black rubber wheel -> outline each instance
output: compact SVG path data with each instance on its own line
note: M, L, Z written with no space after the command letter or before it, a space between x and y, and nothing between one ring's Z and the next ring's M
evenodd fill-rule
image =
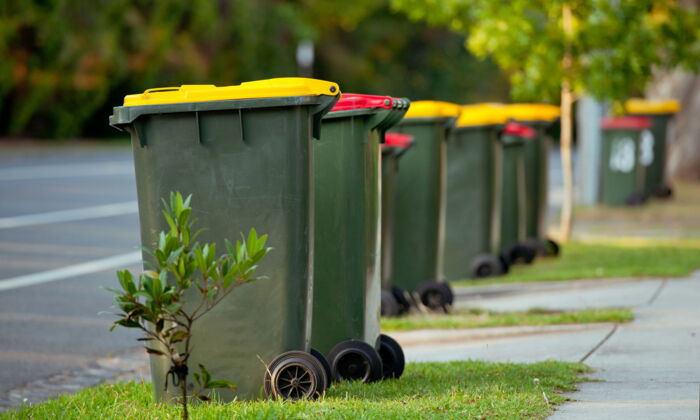
M533 249L537 256L547 256L547 251L546 244L539 239L533 238L525 240L524 245L529 247Z
M504 275L508 273L510 269L510 264L507 258L505 257L502 254L498 256L499 261L501 265L501 271Z
M551 239L546 239L544 242L547 251L546 255L554 257L559 256L560 252L560 247L557 242Z
M470 278L482 278L503 275L502 264L498 257L487 254L482 254L476 256L473 260L470 267Z
M379 338L379 354L381 358L383 366L383 379L396 379L400 378L404 370L405 364L405 359L403 351L400 345L392 338L382 333Z
M280 399L289 400L316 399L322 395L329 384L323 367L317 358L308 353L301 351L289 351L280 355L271 362L266 371L264 381L264 389L267 396Z
M646 195L642 192L637 192L630 194L625 201L625 204L629 206L639 206L645 203L647 199Z
M532 246L522 243L516 243L509 246L504 250L503 254L505 258L507 258L511 265L520 263L531 264L534 260L537 254L536 249Z
M362 340L345 340L338 344L329 352L328 357L331 367L332 374L335 381L352 380L360 381L365 383L372 382L382 379L382 361L376 349Z
M671 187L667 185L666 185L655 188L652 193L654 197L661 198L668 198L672 197L673 193L673 191Z
M326 390L330 385L331 380L332 376L332 373L330 365L328 361L324 355L319 351L317 349L311 348L309 353L317 359L323 368L326 375Z
M418 285L414 292L417 293L422 304L433 311L438 311L449 312L454 299L454 296L449 285L443 282L427 281Z
M411 302L410 297L407 292L399 287L394 285L395 286L391 286L391 292L393 296L396 300L399 305L399 314L401 315L406 313L410 311L411 307Z
M397 317L400 313L400 308L399 304L396 300L392 293L388 291L381 291L381 317Z

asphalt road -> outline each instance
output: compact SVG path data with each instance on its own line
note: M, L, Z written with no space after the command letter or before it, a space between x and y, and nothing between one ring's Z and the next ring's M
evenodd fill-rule
M113 316L98 313L111 310L111 294L101 287L116 285L115 270L125 268L139 271L139 227L133 166L129 147L125 144L119 146L0 146L0 397L28 382L86 366L91 360L138 346L135 332L123 330L109 331Z

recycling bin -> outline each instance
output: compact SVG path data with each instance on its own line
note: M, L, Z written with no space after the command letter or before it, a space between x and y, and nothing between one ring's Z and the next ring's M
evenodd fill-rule
M631 205L640 205L646 201L646 168L641 162L640 144L644 132L652 128L651 118L639 116L608 117L602 120L602 143L600 203L610 206Z
M639 159L641 164L645 166L645 192L649 195L661 198L666 198L672 196L672 190L667 181L665 175L666 170L667 142L668 131L671 120L676 113L680 111L680 104L674 100L666 100L658 101L639 99L630 99L625 104L625 109L628 114L634 116L645 116L650 118L652 126L650 130L642 132L640 139L640 148Z
M510 122L503 129L499 139L502 145L501 186L501 206L500 231L501 257L510 264L525 263L531 263L536 255L536 250L531 244L527 243L527 197L526 180L525 147L526 143L535 139L536 131L530 127Z
M506 111L511 120L535 129L536 134L532 141L525 142L523 151L524 155L526 195L526 237L529 244L537 250L538 254L550 256L559 255L559 244L546 236L546 216L548 200L547 194L548 186L550 139L546 131L561 116L559 107L547 104L534 103L508 104Z
M322 121L322 140L314 144L315 204L314 287L312 347L327 356L331 376L336 380L355 380L370 382L385 378L398 378L403 371L404 359L401 347L389 337L380 333L380 202L380 146L385 131L403 116L409 105L409 100L373 95L344 94Z
M402 158L401 167L396 176L396 199L393 216L394 224L393 235L392 284L410 293L416 303L434 310L448 310L452 304L453 296L451 289L444 279L442 268L445 217L446 141L448 133L460 113L461 107L457 104L435 101L413 101L405 117L392 131L413 136L415 144Z
M115 107L109 124L130 133L134 158L142 245L150 249L167 225L161 214L161 200L176 190L193 197L192 216L203 230L198 239L224 249L226 238L234 240L251 228L269 235L268 243L273 249L257 271L268 278L241 286L193 326L189 366L205 365L215 379L231 380L238 389L217 391L223 401L255 399L262 395L291 399L312 398L323 393L329 382L321 361L309 354L311 333L311 308L313 284L313 192L312 137L318 137L322 116L330 110L340 95L338 84L325 81L300 78L281 78L244 83L235 86L185 85L174 88L149 89L142 94L126 96L123 106ZM170 401L177 396L176 387L163 388L171 364L165 357L151 356L151 370L156 396L159 401ZM153 258L144 253L144 262Z
M448 281L501 275L508 271L508 263L499 257L500 249L501 185L502 143L498 141L498 136L506 121L502 108L489 104L464 106L447 143L446 225L445 234L444 269L445 276Z
M381 145L381 259L381 315L387 317L402 315L409 311L411 307L410 298L405 291L392 284L392 278L393 230L393 215L396 196L395 180L399 167L400 158L413 144L413 137L407 134L387 133L385 137L385 143Z

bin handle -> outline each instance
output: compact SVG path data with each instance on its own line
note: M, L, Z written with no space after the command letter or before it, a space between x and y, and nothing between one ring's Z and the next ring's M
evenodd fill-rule
M159 88L154 88L148 89L144 91L144 94L147 94L159 92L178 91L180 90L180 87L163 87Z

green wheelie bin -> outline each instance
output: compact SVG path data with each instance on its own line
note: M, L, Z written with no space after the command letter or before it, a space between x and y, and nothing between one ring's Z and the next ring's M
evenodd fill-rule
M530 127L510 122L503 129L499 137L503 149L501 171L501 206L500 229L501 256L511 265L522 262L531 263L535 258L536 250L533 246L527 243L526 227L527 219L527 206L525 174L526 167L525 160L525 144L529 141L533 141L536 135L536 131Z
M312 348L327 356L330 373L334 380L355 380L370 382L385 378L397 378L402 374L404 366L403 351L396 341L380 333L380 204L380 146L385 131L403 116L409 105L408 100L372 95L344 94L322 121L322 140L314 144L315 202L314 298L313 307Z
M234 240L252 227L269 235L268 243L274 248L258 270L266 279L242 286L193 326L190 365L205 364L215 378L229 380L237 384L237 390L222 390L218 396L225 401L253 399L263 395L287 399L313 398L323 393L330 383L321 361L310 354L312 292L313 288L313 192L312 137L319 138L321 119L340 97L338 84L319 80L299 78L281 78L244 83L234 86L188 85L172 88L149 89L142 94L126 96L123 106L113 108L110 124L131 134L136 176L142 246L149 248L158 241L158 232L168 228L160 213L161 201L174 191L193 196L193 217L203 229L199 240L214 243L223 250L227 238ZM175 386L163 387L170 367L164 357L151 356L151 372L157 399L168 402L178 394ZM152 257L144 252L144 261L151 261Z
M526 236L529 246L536 248L538 255L555 256L559 254L559 245L546 235L546 216L548 200L548 188L550 139L546 131L561 116L559 107L547 104L535 103L508 104L505 111L511 120L535 129L536 135L532 140L524 143L525 180L526 188Z
M393 214L396 197L396 191L395 182L401 156L413 145L413 139L410 135L395 133L386 133L385 138L385 143L381 145L381 229L381 283L382 287L381 300L381 316L386 317L392 317L404 314L411 309L410 297L403 290L392 284L392 279L393 231Z
M402 158L396 181L396 200L394 208L393 250L392 263L392 284L410 293L416 303L433 310L449 310L453 300L452 290L444 280L442 269L445 215L446 145L448 133L462 110L458 104L435 101L413 101L404 118L392 131L414 137L414 145Z
M501 177L502 143L498 141L498 134L507 120L499 107L489 104L465 105L447 142L446 225L445 232L444 273L448 281L501 275L508 271L508 262L500 257Z
M647 195L645 189L646 176L645 167L641 162L640 146L643 133L652 128L651 118L639 116L625 116L623 117L612 117L603 119L601 127L603 132L602 143L600 202L609 206L632 205L639 205L645 203Z
M630 99L625 104L625 110L629 115L650 117L652 125L651 129L642 133L640 140L640 152L639 157L641 164L645 166L645 192L649 195L661 198L669 198L672 194L672 190L665 177L667 149L667 138L670 121L680 110L680 104L674 100L658 100Z

